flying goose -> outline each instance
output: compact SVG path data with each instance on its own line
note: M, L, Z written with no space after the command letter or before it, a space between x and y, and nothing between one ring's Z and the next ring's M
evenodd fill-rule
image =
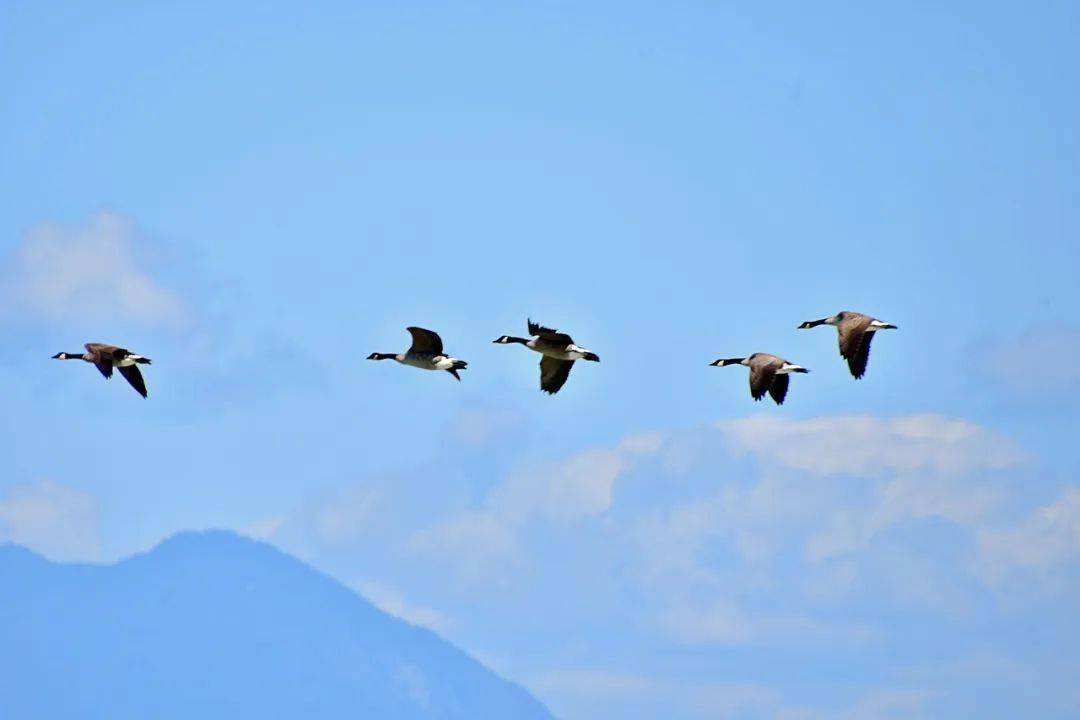
M85 347L86 353L73 353L61 352L54 355L51 359L66 360L81 360L93 364L106 379L111 378L114 368L118 369L128 382L143 398L147 398L147 390L141 373L137 366L139 364L151 364L151 359L132 353L126 349L111 345L99 343L86 343Z
M580 359L599 362L599 357L594 353L575 344L569 335L538 325L529 319L527 323L529 335L534 336L530 339L504 335L492 341L497 344L519 343L530 349L543 355L540 364L540 386L542 391L551 394L558 392L566 382L575 361Z
M809 373L807 369L770 354L762 353L755 353L748 357L738 358L718 359L709 365L720 367L731 365L743 365L750 368L749 382L751 394L755 401L760 401L767 391L778 406L783 404L788 390L789 382L788 373Z
M442 340L438 334L433 331L417 327L407 327L407 331L412 335L412 343L409 349L403 354L384 353L373 353L368 356L367 360L394 360L402 364L427 370L445 370L460 381L459 371L467 368L467 362L448 356L444 353Z
M798 329L809 329L823 324L837 326L840 355L847 360L850 371L854 378L859 379L865 374L872 340L876 331L887 329L896 329L896 326L860 313L843 311L831 317L802 323Z

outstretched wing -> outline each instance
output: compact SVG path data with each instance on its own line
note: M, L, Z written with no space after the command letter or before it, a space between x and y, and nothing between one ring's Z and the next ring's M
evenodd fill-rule
M564 345L568 345L573 344L573 340L568 334L560 333L556 330L544 327L539 324L532 322L530 318L527 322L529 335L538 336L553 343L560 343Z
M129 365L127 366L120 366L118 370L133 388L143 397L147 398L147 390L141 373L137 365Z
M761 400L771 387L776 376L775 369L771 364L755 364L751 366L749 378L750 388L751 394L754 400Z
M779 405L782 405L787 393L789 385L789 375L785 374L777 374L769 387L769 393L774 401Z
M540 384L542 391L553 394L559 391L566 382L574 363L572 360L561 360L544 355L540 362Z
M838 327L838 334L839 350L842 357L849 360L858 353L864 335L872 319L861 314L849 313Z
M408 327L407 329L412 337L412 344L408 352L423 353L430 353L438 355L443 353L443 344L439 335L432 331L417 327Z
M856 379L860 379L866 372L872 339L876 333L874 332L864 332L861 337L861 341L858 348L851 357L847 358L850 372Z
M105 378L111 378L113 370L113 364L112 359L115 353L119 348L109 345L98 343L86 343L84 346L91 357L93 363Z

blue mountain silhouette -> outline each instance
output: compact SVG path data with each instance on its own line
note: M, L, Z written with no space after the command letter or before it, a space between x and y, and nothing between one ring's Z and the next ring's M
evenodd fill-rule
M28 719L290 718L375 720L484 719L551 720L551 714L523 689L499 677L433 633L391 617L330 578L270 546L221 531L175 535L147 553L110 565L56 564L13 544L0 547L0 717Z

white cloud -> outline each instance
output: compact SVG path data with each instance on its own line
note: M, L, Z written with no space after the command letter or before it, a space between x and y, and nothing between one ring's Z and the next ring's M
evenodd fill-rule
M256 540L266 541L271 540L282 527L286 519L284 516L273 516L249 523L238 529L238 533Z
M753 621L732 601L719 600L714 602L707 608L674 607L668 610L660 620L675 640L686 645L709 644L732 645L744 644L757 634L752 626Z
M415 535L410 544L413 552L443 559L458 570L459 579L467 584L486 583L505 577L507 567L521 564L519 536L533 523L556 522L562 524L577 522L603 514L613 506L615 481L640 457L655 453L662 443L658 435L639 435L626 438L615 447L582 451L565 459L518 472L490 492L481 507L422 530Z
M731 646L744 645L759 645L779 642L829 640L833 642L862 643L875 638L877 634L865 626L854 623L839 625L824 622L796 614L783 614L750 609L742 606L729 594L720 589L714 599L700 600L670 607L658 619L657 625L674 641L686 646L705 645Z
M429 558L452 569L459 582L468 585L485 585L504 582L508 575L503 571L519 562L518 544L515 529L499 518L487 512L473 512L434 525L415 533L409 544L413 553Z
M615 447L587 450L560 461L517 473L493 492L487 503L490 510L500 517L516 522L538 515L565 520L574 520L604 513L611 508L614 498L614 485L618 477L630 467L637 458L656 452L662 442L658 435L641 435L626 438Z
M5 284L21 314L31 314L55 321L119 319L134 321L148 326L175 323L183 317L182 305L172 294L158 285L140 264L136 256L136 235L133 222L129 218L110 212L98 212L80 226L72 227L50 222L41 223L30 228L15 251Z
M62 561L86 561L100 559L99 516L95 499L87 493L47 480L30 485L18 485L11 488L5 498L0 501L0 542L10 542L27 547L53 560Z
M979 541L985 564L986 577L997 580L1014 570L1026 569L1042 572L1080 560L1080 486L1068 486L1058 499L1048 505L1038 508L1017 526L985 530L980 533Z
M763 460L815 475L833 475L848 474L874 478L900 473L927 472L954 474L1006 468L1016 464L1022 457L1020 450L1010 441L983 428L964 421L928 414L881 419L867 415L829 417L807 420L792 420L771 416L762 416L719 423L720 428L736 448L755 454Z
M438 611L431 608L415 605L407 601L401 592L386 584L378 581L361 579L351 584L354 590L378 608L385 612L415 625L442 632L446 632L447 622L446 617Z
M834 509L826 525L810 537L807 547L808 556L815 560L823 560L865 548L877 533L907 520L930 518L944 519L956 524L973 525L984 517L996 506L997 496L993 491L978 486L968 477L935 476L930 478L920 477L899 477L881 485L874 503Z
M839 715L846 720L915 720L927 716L925 707L932 695L928 692L916 689L876 689L867 693L851 708Z
M754 417L681 432L640 436L519 469L503 478L478 478L463 490L455 483L419 484L414 473L380 484L377 504L368 490L333 494L282 525L312 539L312 560L339 566L338 575L379 579L355 584L381 608L422 625L452 628L457 639L480 638L481 653L507 658L519 677L573 658L611 659L625 647L657 649L656 657L720 659L768 652L795 662L822 651L848 660L892 647L913 628L948 635L951 627L991 626L1008 620L994 613L999 590L981 576L980 557L989 557L1002 567L1052 573L1077 559L1080 490L1070 490L1018 523L1007 524L1030 479L1028 457L1013 442L978 424L936 415L899 417L847 416L800 420ZM534 684L562 717L899 717L917 716L936 706L937 685L928 696L881 676L827 689L843 696L831 703L814 702L816 714L798 706L798 689L771 697L752 686L684 682L639 652L642 674L600 671L555 673ZM439 607L439 612L410 603L396 587ZM547 651L535 644L551 637L562 639ZM531 643L531 655L517 654L518 643ZM492 642L493 627L509 640Z
M976 425L934 415L917 415L888 419L854 415L801 420L754 417L718 424L719 436L736 454L750 454L761 468L752 479L738 471L699 455L695 471L688 469L689 456L677 439L667 438L663 448L675 451L680 475L712 477L701 489L638 519L630 532L637 557L633 566L641 586L651 588L650 623L678 643L690 645L740 645L796 639L803 641L838 640L861 643L878 636L874 627L815 616L809 609L835 606L863 592L867 572L894 583L894 601L951 612L963 606L952 583L957 570L971 578L974 567L940 570L941 558L927 559L895 550L884 567L872 561L872 543L877 535L908 521L932 518L972 535L992 520L1003 499L997 476L1020 467L1025 456L1012 442ZM771 606L768 597L777 592L801 594L797 610Z
M863 549L877 533L910 519L938 518L959 524L974 524L994 508L998 496L990 484L977 481L989 474L1016 467L1025 457L1019 448L1007 439L971 423L935 415L914 415L888 419L865 416L844 416L802 420L792 420L763 416L721 423L719 427L736 449L753 454L765 465L793 476L783 490L803 498L800 502L814 503L813 492L829 493L829 486L814 478L851 477L858 479L846 496L821 509L821 520L807 542L807 555L817 561ZM816 489L802 487L810 483L819 483Z
M788 720L811 717L805 710L783 704L775 692L763 685L748 683L702 682L596 668L551 670L528 683L546 697L554 698L553 709L558 716L572 720L606 717L630 717L639 718L670 717L700 719L724 717L749 717Z

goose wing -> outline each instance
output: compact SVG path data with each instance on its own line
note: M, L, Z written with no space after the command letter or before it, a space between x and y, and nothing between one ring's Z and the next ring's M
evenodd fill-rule
M789 375L785 374L777 374L774 378L768 390L770 395L775 402L779 405L783 404L785 398L789 387Z
M840 354L844 359L850 359L857 354L866 330L872 318L856 313L851 313L845 317L838 327L838 338Z
M140 395L145 398L147 397L147 390L141 372L136 365L118 366L119 372Z
M100 343L87 343L83 345L92 359L92 362L105 378L111 378L113 371L113 359L118 347Z
M529 334L533 336L537 336L553 344L560 344L564 347L573 343L571 336L553 329L547 328L531 321L531 319L527 321Z
M776 358L764 357L758 357L751 359L749 381L751 394L754 400L761 400L770 389L776 376L777 363Z
M409 350L410 353L429 353L437 355L443 354L443 344L439 335L433 331L417 327L412 326L407 328L412 337L412 344Z
M540 386L543 391L552 394L558 392L565 383L574 364L573 360L561 360L544 355L540 362Z
M863 332L861 335L861 341L857 349L852 356L847 358L849 369L854 378L859 379L865 374L869 357L872 340L876 332Z

